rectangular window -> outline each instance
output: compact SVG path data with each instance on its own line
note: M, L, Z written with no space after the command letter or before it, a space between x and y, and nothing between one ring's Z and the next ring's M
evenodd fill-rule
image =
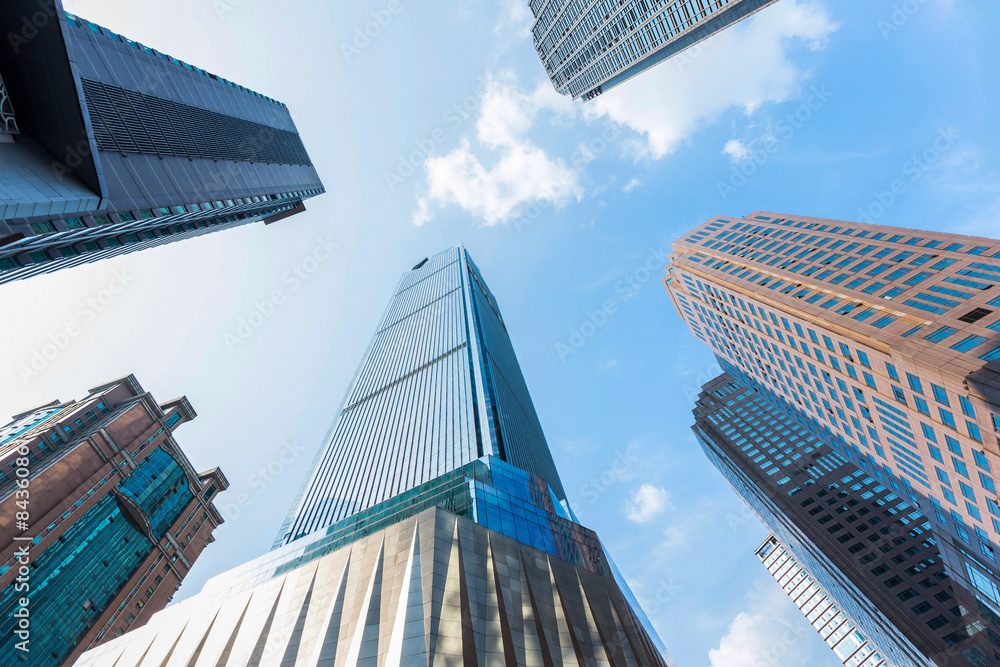
M973 456L977 466L980 468L989 472L991 471L990 465L986 456L983 452L973 450Z
M963 476L963 477L968 478L969 476L967 467L965 463L955 457L952 457L953 466L956 472Z
M82 218L76 217L68 218L64 221L68 229L77 229L86 228L86 225Z
M951 428L956 430L956 423L952 414L952 413L939 407L939 411L942 423Z
M885 363L889 377L896 382L900 382L900 378L894 365L888 362Z
M863 375L865 383L870 387L874 389L876 388L875 380L871 374L865 371Z
M977 347L986 340L984 337L973 335L965 338L949 348L963 353L968 352Z
M973 406L971 402L967 397L963 396L959 396L959 399L961 406L963 414L969 417L976 418L976 414Z
M984 360L989 361L1000 359L1000 346L990 351L980 357L980 359Z
M996 487L994 481L989 477L983 473L979 472L979 477L981 482L981 486L986 490L993 494L997 493Z
M982 437L980 427L976 424L970 421L966 421L967 430L970 437L976 441L982 443Z
M39 234L55 232L57 230L51 222L47 221L38 222L30 223L30 227L35 234Z
M945 326L939 329L925 337L925 340L928 340L933 343L936 343L946 339L958 331L957 329Z
M947 395L946 391L941 387L935 384L931 384L932 391L934 395L936 401L946 406L950 405Z
M867 355L865 352L858 350L857 352L859 360L862 366L871 370L871 366Z
M912 390L917 393L923 395L923 392L921 382L919 378L910 373L907 373L908 382L911 389Z

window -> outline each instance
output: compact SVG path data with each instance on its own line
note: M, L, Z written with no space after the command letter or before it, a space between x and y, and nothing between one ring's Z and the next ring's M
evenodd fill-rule
M907 373L908 382L911 389L915 392L919 394L923 395L924 391L923 393L921 382L919 378L910 373Z
M978 425L970 421L966 421L967 430L970 437L978 442L982 443L982 438L981 431Z
M979 451L973 450L973 456L977 466L982 469L990 473L990 465L984 453Z
M868 356L865 352L859 350L857 353L858 354L858 358L862 366L866 368L871 369L871 367Z
M1000 359L1000 346L990 351L980 357L980 359L984 360L989 361Z
M84 222L82 218L76 217L71 217L73 218L68 218L64 221L68 229L75 229L86 228L86 224Z
M963 414L969 417L975 418L976 414L973 406L971 402L967 397L963 396L959 396L959 400L961 405Z
M109 216L105 214L95 215L94 218L95 222L99 225L106 225L113 224Z
M968 352L977 347L986 340L984 337L973 335L968 337L949 347L952 349L963 353Z
M956 472L966 478L970 477L969 476L967 467L965 463L954 457L952 457L953 466Z
M951 428L956 429L956 424L952 413L939 407L939 412L941 419L942 423Z
M52 222L46 221L40 222L30 223L30 227L34 233L39 234L55 232L56 230Z
M949 327L942 327L924 338L934 343L944 340L957 332L957 329Z
M980 308L975 308L975 309L958 318L960 322L971 323L976 322L986 316L991 314L991 310Z
M941 387L935 384L930 384L936 401L946 406L950 406L946 391Z

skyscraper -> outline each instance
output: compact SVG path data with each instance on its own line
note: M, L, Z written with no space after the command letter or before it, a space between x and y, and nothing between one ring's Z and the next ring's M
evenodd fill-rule
M697 337L714 349L724 369L830 444L844 457L919 507L930 520L949 574L1000 611L1000 579L995 555L1000 541L1000 510L994 473L1000 462L996 432L1000 426L1000 349L998 340L1000 299L991 295L1000 278L1000 242L990 239L758 212L743 218L713 218L675 243L665 283L674 305Z
M607 664L670 665L671 660L594 532L580 525L569 509L496 302L464 248L454 248L420 262L402 278L272 552L210 581L201 593L162 612L143 628L85 654L79 665L126 667L199 664L254 665L552 665Z
M0 430L0 603L0 619L4 640L0 648L2 665L70 666L84 650L145 623L152 614L164 608L223 520L211 500L229 484L218 468L197 474L173 438L177 427L197 416L185 397L158 404L131 375L91 389L86 399L64 403L58 401L21 413Z
M657 2L642 0L583 2L579 0L530 0L529 4L536 20L532 30L534 45L557 92L588 100L656 65L773 3L778 0L661 0Z
M808 573L783 546L774 535L770 535L755 553L771 574L786 592L813 627L834 650L843 663L865 667L879 667L886 664L883 658L875 652L875 648L857 628L853 621L839 609L835 601L825 594Z
M565 495L496 301L464 248L457 247L424 260L402 276L301 493L275 545L287 543L429 481L486 455L496 456L545 480L563 504Z
M987 616L1000 621L987 602L977 602L973 595L949 576L927 518L914 506L771 405L762 395L724 374L705 385L696 405L694 432L707 456L773 535L757 554L843 663L852 667L875 667L881 664L934 666L991 665L996 650L990 638L1000 639L1000 626L988 630Z
M11 0L0 7L0 30L5 35L0 48L0 284L22 278L261 220L269 224L304 210L303 200L324 191L285 105L64 11L59 0Z

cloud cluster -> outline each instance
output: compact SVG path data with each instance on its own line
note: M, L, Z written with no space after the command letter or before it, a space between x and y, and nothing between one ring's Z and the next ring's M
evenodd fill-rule
M574 199L579 200L583 194L578 171L561 159L552 159L527 136L540 112L550 112L559 115L573 115L570 101L558 95L545 81L528 93L521 92L513 75L499 77L489 75L476 126L476 139L480 145L497 156L492 165L488 167L473 148L468 136L462 139L458 148L443 156L428 158L425 164L429 193L418 200L414 223L422 224L432 219L431 204L439 206L454 204L485 222L489 226L504 222L517 215L527 204L543 202L560 206Z
M637 156L659 159L668 155L700 128L712 124L725 112L733 108L743 109L748 115L765 103L780 103L792 98L797 92L804 75L793 61L790 51L795 45L804 44L811 50L821 49L836 26L822 7L815 3L788 0L770 7L754 18L719 33L712 38L637 76L596 99L585 107L588 117L603 116L630 128L641 137L631 145Z
M665 510L673 508L669 493L664 489L644 482L637 490L632 492L623 509L625 515L628 520L638 524L647 524L658 518Z
M419 199L412 221L422 225L433 218L433 209L454 204L490 227L517 218L529 205L562 205L584 198L583 177L588 164L597 156L587 143L576 137L564 142L568 154L575 148L581 159L552 157L531 138L539 133L537 121L543 112L556 126L571 128L580 121L630 130L619 134L618 153L636 158L663 159L700 129L718 121L722 114L735 108L751 114L764 103L781 103L794 97L807 76L793 61L793 49L803 46L814 51L823 47L837 26L815 0L786 0L631 79L585 105L557 94L547 80L540 80L533 89L523 90L514 75L488 75L488 86L477 119L475 142L467 135L451 153L426 159L427 192ZM529 31L523 28L532 16L513 0L509 0L502 8L498 29L515 26L524 48L531 49ZM748 146L733 140L724 151L735 160L741 159ZM641 183L635 178L622 189L625 195ZM556 140L566 133L549 133Z
M749 609L737 615L729 626L718 647L709 651L710 667L815 667L840 665L836 655L826 647L805 618L774 581L765 581L760 589L750 596Z

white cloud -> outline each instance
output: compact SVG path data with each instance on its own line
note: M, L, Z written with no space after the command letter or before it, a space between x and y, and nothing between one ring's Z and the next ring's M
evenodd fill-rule
M642 186L641 182L637 177L633 177L630 181L623 186L622 191L626 194L631 192L637 188Z
M710 667L745 667L749 665L781 665L785 667L821 667L825 665L840 665L834 653L828 649L803 616L774 581L764 581L761 588L749 596L749 609L738 614L729 625L727 632L721 639L718 647L709 651Z
M527 137L541 111L549 111L557 115L574 113L571 102L554 92L546 81L528 93L521 92L512 76L499 77L489 76L476 125L476 137L479 143L499 155L492 166L486 166L474 151L468 136L462 139L458 148L443 156L428 158L426 162L428 194L419 200L413 221L419 225L431 218L430 204L441 206L453 204L482 219L490 226L507 221L516 216L529 204L540 203L561 206L574 199L579 200L583 194L578 171L561 159L553 159Z
M642 484L638 489L632 492L623 509L626 518L635 523L642 524L647 524L651 522L668 509L673 509L670 499L670 495L665 489L648 484Z
M671 153L698 129L717 120L722 113L733 108L743 109L748 115L765 102L781 103L795 95L804 76L790 59L789 47L803 43L812 50L821 49L836 26L820 5L804 0L786 0L771 7L746 22L733 27L622 84L585 105L588 119L604 116L637 132L642 138L631 146L637 156L659 159Z
M733 162L739 162L749 157L750 151L746 144L739 140L735 139L730 139L725 145L722 153L729 155Z
M413 225L420 226L432 220L434 216L430 211L428 201L422 197L418 199L417 205L417 209L413 214Z
M531 29L535 20L527 3L523 0L505 0L501 3L500 12L500 17L495 29L498 34L507 30L511 30L515 39L527 39L531 34Z

